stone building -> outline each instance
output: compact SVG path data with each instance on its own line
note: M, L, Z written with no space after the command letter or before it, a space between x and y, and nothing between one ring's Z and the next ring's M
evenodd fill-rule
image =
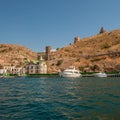
M104 28L102 26L99 33L101 34L106 32Z
M75 44L80 41L80 38L79 37L75 37L74 40L74 44Z
M46 63L42 57L40 57L39 61L35 62L37 61L29 61L31 62L27 63L26 68L26 73L29 74L46 74L47 72L47 67Z
M25 68L21 67L11 66L4 66L3 69L0 69L0 74L7 74L5 73L12 74L16 74L21 75L25 74Z
M51 47L52 46L46 46L46 60L50 60Z

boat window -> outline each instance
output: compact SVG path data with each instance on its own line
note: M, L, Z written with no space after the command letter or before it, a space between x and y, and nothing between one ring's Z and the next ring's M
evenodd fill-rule
M68 73L74 73L71 71L64 71Z
M80 73L76 71L73 73L78 73L76 74Z

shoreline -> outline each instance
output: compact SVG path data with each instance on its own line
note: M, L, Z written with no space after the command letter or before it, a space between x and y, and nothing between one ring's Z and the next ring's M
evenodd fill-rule
M58 73L54 73L52 74L25 74L23 75L11 74L7 76L1 75L0 78L10 78L23 77L60 77ZM80 73L83 75L80 77L95 77L94 74L96 73ZM107 77L120 77L120 74L118 73L107 73Z

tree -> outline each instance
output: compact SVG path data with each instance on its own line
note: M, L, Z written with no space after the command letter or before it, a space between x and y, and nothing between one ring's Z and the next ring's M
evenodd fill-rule
M85 67L84 66L80 66L79 69L79 70L83 72Z
M56 65L58 66L62 64L63 60L58 60Z
M97 69L99 69L98 65L94 65L90 67L92 71L93 69L94 73Z

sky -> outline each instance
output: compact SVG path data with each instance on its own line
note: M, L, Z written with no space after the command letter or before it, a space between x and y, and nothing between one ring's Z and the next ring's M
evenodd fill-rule
M74 42L74 38L77 36L81 38L92 36L99 33L101 26L102 28L103 26L106 31L116 30L114 29L120 29L120 0L0 0L0 44L17 44L28 47L30 49L35 52L41 52L45 51L45 46L51 46L53 50L54 49L61 48L66 46Z

